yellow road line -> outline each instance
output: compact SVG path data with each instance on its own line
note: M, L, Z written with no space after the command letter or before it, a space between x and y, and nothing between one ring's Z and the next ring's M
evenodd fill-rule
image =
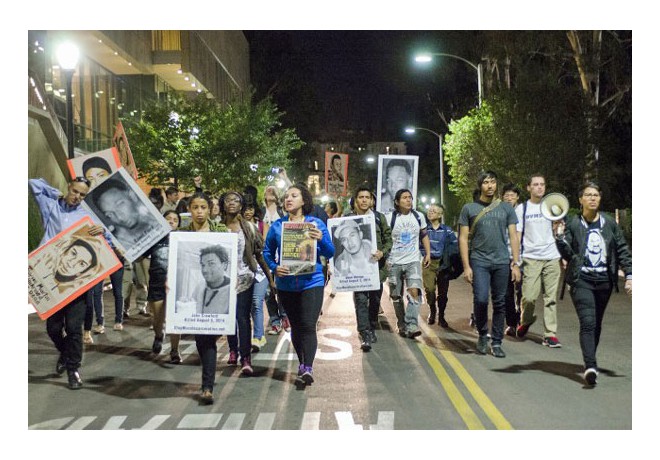
M474 430L479 429L483 430L485 428L475 413L471 408L454 383L438 359L433 353L429 347L424 344L420 343L418 345L442 386L453 405L465 423L468 429Z

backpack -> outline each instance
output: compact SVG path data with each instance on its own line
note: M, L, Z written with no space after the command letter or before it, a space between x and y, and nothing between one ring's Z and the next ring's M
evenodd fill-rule
M421 231L423 230L420 216L418 212L414 210L410 210L418 222ZM390 225L390 229L394 229L395 222L399 212L395 210L395 211L392 212L392 219Z
M456 279L463 273L464 269L457 240L455 241L449 241L445 242L441 263L439 269L446 272L449 276L450 280Z

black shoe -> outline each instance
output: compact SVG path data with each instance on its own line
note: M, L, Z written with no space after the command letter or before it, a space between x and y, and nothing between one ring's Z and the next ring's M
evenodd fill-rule
M170 363L175 364L180 364L182 360L182 359L178 351L176 350L171 350L170 353Z
M56 372L58 375L62 375L66 370L66 364L63 355L60 355L56 364Z
M406 338L414 339L417 337L422 335L422 331L418 329L417 329L413 331L408 331L406 335L408 337Z
M68 370L68 384L69 388L73 390L82 388L83 384L78 370L74 371L72 371Z
M362 351L366 352L370 351L372 347L371 344L371 335L370 331L364 331L360 333L361 339L361 347Z
M378 340L374 330L370 330L371 340L372 343L376 343Z
M163 336L155 336L154 339L152 346L152 352L157 355L158 354L162 351Z
M435 324L436 319L436 315L432 313L432 314L429 315L427 319L427 323L428 325L432 325Z
M449 326L447 322L444 317L440 316L438 319L438 321L439 325L443 328L448 328Z
M506 357L506 355L501 346L497 345L491 347L491 352L493 356L498 358L502 358Z
M483 355L487 354L488 350L488 344L489 340L487 335L481 335L483 336L479 336L477 344L477 351L478 353Z
M213 393L212 389L202 389L201 393L200 394L200 400L202 404L207 405L213 404L214 400Z
M129 315L128 310L124 310L126 311L123 311L123 319L129 319Z

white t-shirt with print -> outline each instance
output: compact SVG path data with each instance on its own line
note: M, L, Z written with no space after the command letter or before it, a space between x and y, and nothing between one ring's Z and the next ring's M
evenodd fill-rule
M528 200L525 215L525 226L523 238L523 252L522 257L537 260L551 260L561 258L556 245L552 229L552 222L541 215L540 204L535 204ZM518 233L523 231L523 213L524 205L522 204L517 206L515 210L518 220L517 229Z
M389 257L388 262L392 264L401 265L420 261L421 253L419 249L420 243L420 225L412 212L405 214L398 214L396 219L394 228L392 230L392 237L393 245ZM423 214L418 213L423 228L426 228L427 223ZM388 223L391 227L392 213L387 213L386 217Z

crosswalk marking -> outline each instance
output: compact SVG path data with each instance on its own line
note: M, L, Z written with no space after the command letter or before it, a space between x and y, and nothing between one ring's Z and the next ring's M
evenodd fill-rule
M254 430L269 430L273 427L275 419L275 413L260 413L255 423Z
M302 430L319 430L320 424L320 420L321 412L304 412L303 419L300 428Z
M370 425L370 430L394 430L394 415L395 415L394 411L379 411L378 414L377 425Z
M108 420L104 426L103 426L102 430L116 430L121 429L121 426L127 418L127 416L113 416L108 419Z
M215 428L219 424L223 414L188 414L184 416L177 426L177 428L186 429L206 429Z
M170 417L170 415L157 415L155 416L154 416L141 427L136 429L143 430L152 430L156 429Z
M355 424L351 412L335 412L335 417L337 421L340 430L363 430L363 426Z
M83 429L93 422L97 417L95 416L85 416L79 418L75 421L68 427L67 426L67 430L81 430Z
M221 430L240 430L246 415L245 413L231 413L228 417Z

